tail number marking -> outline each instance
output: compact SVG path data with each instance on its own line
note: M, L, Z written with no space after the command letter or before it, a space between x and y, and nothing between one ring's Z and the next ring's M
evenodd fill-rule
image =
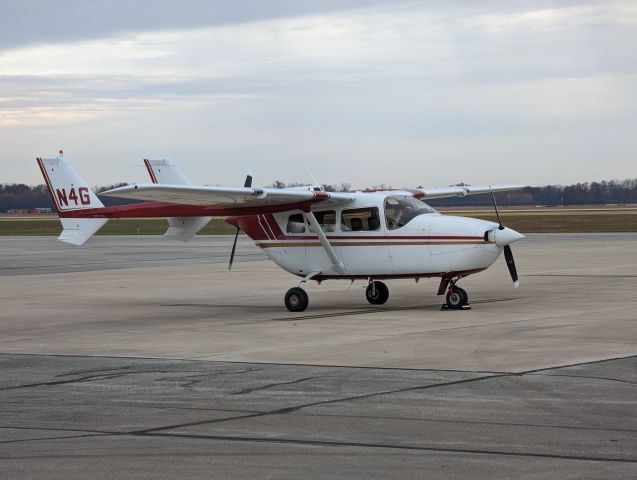
M71 187L67 194L66 188L56 189L57 198L58 198L60 206L69 206L70 201L77 206L78 204L85 205L90 205L90 200L89 191L87 187L79 187L77 190L73 187Z

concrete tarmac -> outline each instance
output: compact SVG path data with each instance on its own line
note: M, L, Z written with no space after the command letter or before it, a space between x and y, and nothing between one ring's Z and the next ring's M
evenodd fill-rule
M47 238L0 238L0 478L636 478L637 474L637 327L637 235L631 234L532 235L513 246L522 286L513 290L502 258L487 271L463 280L474 308L465 312L440 312L435 280L388 282L391 300L382 307L371 307L364 299L364 285L333 282L309 286L310 306L306 312L291 315L283 306L282 295L299 281L267 261L247 239L242 239L233 272L227 272L229 237L199 237L189 244L168 242L159 237L97 237L79 250Z

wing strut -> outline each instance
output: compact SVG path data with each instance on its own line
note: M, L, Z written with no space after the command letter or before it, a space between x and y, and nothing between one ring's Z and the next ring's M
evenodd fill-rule
M334 269L340 274L344 274L345 272L344 264L339 260L334 250L326 236L322 228L315 217L313 212L309 211L304 213L314 231L318 237L320 242L333 264Z

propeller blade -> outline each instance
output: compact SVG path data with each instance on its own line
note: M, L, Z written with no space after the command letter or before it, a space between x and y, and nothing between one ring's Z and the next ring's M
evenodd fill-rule
M493 190L490 191L492 198L492 200L494 208L499 225L498 229L503 231L504 227L500 218L496 201L495 195L493 191Z
M518 275L517 272L513 256L512 251L509 245L506 245L503 247L506 263L514 285L517 288L519 285Z
M232 267L235 254L236 247L239 233L240 233L240 228L237 227L237 229L231 252L231 254L229 262L228 270L231 270Z
M228 270L231 270L233 264L239 233L240 233L240 229L238 226L237 229L231 252L231 254L229 262ZM248 174L244 182L244 187L248 188L251 187L252 183L252 175Z

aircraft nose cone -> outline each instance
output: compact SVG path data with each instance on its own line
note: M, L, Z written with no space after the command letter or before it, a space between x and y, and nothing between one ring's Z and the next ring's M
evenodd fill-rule
M495 242L497 246L503 247L523 238L525 237L518 232L506 227L502 230L496 229L495 232Z

